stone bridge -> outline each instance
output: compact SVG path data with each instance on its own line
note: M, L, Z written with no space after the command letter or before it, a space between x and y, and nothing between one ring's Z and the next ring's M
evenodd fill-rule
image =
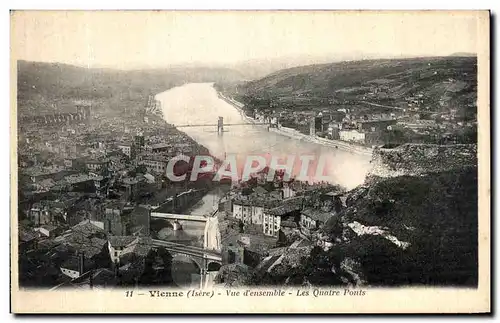
M203 288L207 285L207 278L214 276L210 273L217 273L222 265L222 256L220 252L216 250L211 250L198 247L185 245L167 241L153 239L153 248L163 248L170 252L173 258L179 257L183 257L194 262L198 266L200 274L200 287Z

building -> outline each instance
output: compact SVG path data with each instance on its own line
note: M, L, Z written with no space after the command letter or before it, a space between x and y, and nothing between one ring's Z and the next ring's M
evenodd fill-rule
M285 199L293 197L296 195L296 191L289 185L285 182L283 185L282 192L283 190L283 199Z
M92 118L92 108L91 103L82 101L76 103L76 113L82 115L83 115L83 119L88 120Z
M67 288L76 289L74 288L91 290L98 289L103 289L115 287L119 281L115 272L106 268L99 268L97 269L92 269L79 276L80 277L74 279L69 282L62 283L51 290L61 290Z
M274 209L272 209L264 213L262 227L263 225L263 232L265 235L274 236L278 236L280 228L281 222L281 217L279 213L275 213Z
M65 177L64 179L66 186L70 191L74 191L93 192L100 193L100 191L103 187L104 183L104 177L97 175L77 174L73 174Z
M38 234L22 227L19 227L18 233L19 241L18 239L19 245L19 252L24 252L29 250L35 248L38 236Z
M144 139L144 134L142 132L138 132L134 139L134 143L137 148L141 149L144 145L145 140Z
M270 197L264 196L260 196L257 194L249 196L248 198L236 198L233 202L233 217L237 218L246 224L254 224L261 225L263 222L263 217L265 210L275 207L279 204L279 200Z
M68 171L63 167L59 167L53 166L55 167L31 167L24 170L22 176L28 176L33 184L43 180L48 179L52 179L56 181L61 179L65 176L68 175Z
M144 155L146 156L141 156L141 161L140 159L139 164L144 165L148 171L149 172L165 173L168 162L168 157L160 155Z
M243 245L237 241L236 245L231 244L227 245L223 245L221 253L222 253L222 262L225 264L232 264L236 263L240 264L244 264L244 258L245 250Z
M331 213L311 208L307 208L302 211L300 217L300 225L304 228L310 230L315 230L325 223L330 219L332 215Z
M340 139L340 134L339 136L340 128L339 124L335 122L331 122L328 126L327 130L329 138L332 139Z
M250 201L246 200L237 200L233 201L233 217L240 220L244 223L251 223L251 209L252 207Z
M37 227L37 231L41 233L40 234L46 237L55 237L60 231L58 227L53 225L47 224L45 224L38 228Z
M108 239L108 247L110 258L114 264L119 263L121 256L134 251L135 247L139 241L139 238L135 236L110 236Z
M122 183L121 188L124 189L125 197L128 200L133 200L136 198L138 190L138 185L139 181L134 177L126 177L121 180Z
M284 219L293 219L290 221L294 223L293 218L298 215L302 207L303 197L293 197L284 200L280 205L271 209L265 211L263 215L263 220L262 225L263 233L266 235L278 237L279 232Z
M76 256L72 256L67 259L60 265L60 269L63 274L73 279L75 279L79 277L84 274L87 270L88 269L85 262L85 258L83 253L80 253Z
M150 232L150 218L151 210L148 206L140 205L134 208L130 215L131 223L131 228L130 230L132 235L139 236L149 236Z
M150 146L150 148L151 152L156 153L162 152L166 152L170 150L172 148L170 144L166 143L158 143Z
M124 215L124 208L126 203L121 201L113 201L115 202L108 203L105 207L105 214L104 229L107 233L118 236L125 235L127 234L127 219L129 218Z
M50 223L52 220L49 210L48 206L46 203L38 202L34 203L29 212L29 217L32 222L36 225L41 225Z
M116 146L118 147L118 149L124 154L130 158L132 157L133 148L132 145L126 144L120 144Z
M397 119L387 119L383 120L377 120L361 121L357 122L358 131L363 132L377 132L387 130L387 126L393 125L397 123Z
M363 143L365 142L365 133L354 129L352 130L340 130L339 132L339 136L340 140L352 142Z
M311 117L309 124L310 128L310 136L315 136L316 134L316 119L315 117Z
M85 164L86 168L92 171L99 171L104 169L108 167L109 166L109 162L105 160L101 161L93 160L88 160L90 161L86 161Z

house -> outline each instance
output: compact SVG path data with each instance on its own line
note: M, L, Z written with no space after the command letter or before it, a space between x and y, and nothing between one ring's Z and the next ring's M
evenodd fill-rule
M114 235L118 235L119 236L127 234L126 218L124 215L124 210L126 203L122 201L112 201L105 206L105 211L104 218L105 216L104 227L105 231Z
M264 196L260 196L256 194L246 197L238 197L234 199L233 204L233 217L237 218L246 224L262 224L263 219L263 215L266 210L274 207L279 204L279 200L270 197Z
M242 199L237 199L233 201L233 217L240 220L244 223L251 223L251 206L252 208L250 201Z
M289 220L284 220L282 221L281 222L281 226L280 228L282 232L286 235L288 235L298 229L297 223L293 221Z
M118 283L118 279L116 273L106 268L100 268L96 269L92 269L88 271L76 278L68 282L65 282L53 288L52 290L60 290L65 288L90 290L95 289L101 289L115 287Z
M282 201L282 204L274 208L265 211L263 215L262 229L264 234L269 236L273 236L277 237L281 228L283 218L289 218L293 217L298 214L302 207L303 197L294 197Z
M59 228L53 225L47 224L45 224L35 230L39 232L40 232L41 235L47 237L55 237L60 232Z
M139 164L145 166L148 172L150 172L165 173L169 158L167 156L159 155L145 155L140 157Z
M293 197L296 195L296 191L292 186L285 182L283 185L282 192L283 190L283 199L285 199Z
M57 244L66 246L72 250L84 254L86 263L88 263L99 257L101 253L106 250L104 248L107 242L106 237L102 229L94 225L88 221L85 221L58 235L55 239L49 239L46 241L52 241Z
M379 120L359 121L357 122L358 130L361 132L377 132L381 131L386 130L388 126L393 125L397 123L397 119L385 119L383 120Z
M24 176L28 176L33 184L47 179L51 179L57 181L61 179L69 173L66 171L65 167L59 167L55 166L51 167L41 167L35 166L24 169L22 175Z
M364 143L365 141L365 133L354 129L350 129L352 130L340 130L339 132L339 136L340 140L353 142Z
M126 178L122 178L121 182L122 182L121 188L124 189L126 196L128 200L133 200L137 195L138 189L138 185L139 181L134 177L124 177Z
M38 225L47 224L51 222L51 217L47 203L41 202L36 202L38 203L34 203L29 212L29 217L32 222L36 225Z
M278 235L280 228L281 221L281 217L278 212L274 211L277 209L272 209L264 213L262 226L263 224L263 232L265 235L274 236L278 236Z
M96 174L92 174L86 175L88 174L79 173L81 174L73 174L65 177L64 180L69 191L95 192L99 192L102 187L104 183L104 177Z
M333 139L337 139L341 138L339 136L340 127L338 123L336 122L331 122L328 126L327 131L329 138Z
M84 274L89 268L86 264L84 254L80 253L76 256L72 256L67 259L60 265L60 269L63 274L73 279L77 278Z
M274 237L244 233L244 234L237 233L235 234L231 234L223 238L221 243L222 249L223 259L234 261L235 264L241 261L246 265L253 267L257 266L265 255L266 255L269 249L274 248L278 240Z
M119 255L118 268L117 268L120 275L120 279L122 284L129 285L135 285L138 278L142 276L146 268L146 259L148 255L153 256L150 252L151 252L152 243L152 239L148 237L142 237L137 240L138 241L133 243L133 247L123 252Z
M38 236L38 234L27 229L20 227L18 232L19 240L19 252L23 252L35 248Z
M232 264L236 263L240 264L244 264L244 257L245 251L244 246L242 246L239 242L235 245L231 244L222 246L222 262L225 264Z
M260 196L264 196L268 194L269 192L264 188L260 186L258 186L253 189L253 190L256 195Z
M109 161L105 160L100 161L96 160L89 160L85 162L85 164L86 168L92 171L99 171L104 169L108 167L109 165Z
M141 236L149 236L150 232L150 218L151 210L148 206L140 205L135 207L132 211L130 215L131 222L131 226L130 230L132 235Z
M113 263L119 263L121 256L134 251L136 245L139 241L139 238L135 236L108 236L108 248L110 257Z
M150 150L154 153L161 152L169 151L172 147L171 148L171 144L165 143L158 143L150 146Z
M300 218L300 225L304 228L310 230L315 230L328 221L332 215L331 213L322 211L317 209L309 208L305 208L307 209L302 210Z
M123 143L119 144L118 143L117 147L122 153L130 158L132 157L133 149L132 145Z

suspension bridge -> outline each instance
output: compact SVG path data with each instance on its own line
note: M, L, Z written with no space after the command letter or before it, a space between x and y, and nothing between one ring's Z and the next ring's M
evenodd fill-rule
M217 123L209 124L174 124L172 125L176 128L198 127L217 127L217 133L221 135L224 131L224 128L230 126L265 126L269 127L271 123L257 123L259 122L251 123L246 122L228 123L224 123L224 121L223 117L219 117Z

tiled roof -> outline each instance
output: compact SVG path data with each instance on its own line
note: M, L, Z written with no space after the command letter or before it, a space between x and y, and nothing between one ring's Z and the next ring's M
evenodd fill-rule
M36 233L31 232L26 230L20 229L19 232L19 240L23 242L28 242L33 240L36 239L37 236Z
M113 247L125 247L131 244L135 241L138 240L138 237L134 236L111 236L107 238L109 242Z
M268 191L262 187L260 186L259 186L255 188L254 187L253 191L258 194L265 195L263 194L268 194Z
M324 212L320 210L311 208L307 208L302 211L302 215L303 214L311 218L311 219L325 223L329 219L332 217L332 214L328 212Z
M57 229L57 227L53 225L47 224L42 225L40 228L42 228L48 231L51 231Z
M233 202L234 204L246 206L255 206L267 208L273 208L278 206L281 202L281 200L267 196L260 196L252 195L247 199L239 197L236 197Z
M300 210L302 207L303 197L294 197L281 201L282 204L276 207L269 210L269 214L277 216L282 216L292 212Z

